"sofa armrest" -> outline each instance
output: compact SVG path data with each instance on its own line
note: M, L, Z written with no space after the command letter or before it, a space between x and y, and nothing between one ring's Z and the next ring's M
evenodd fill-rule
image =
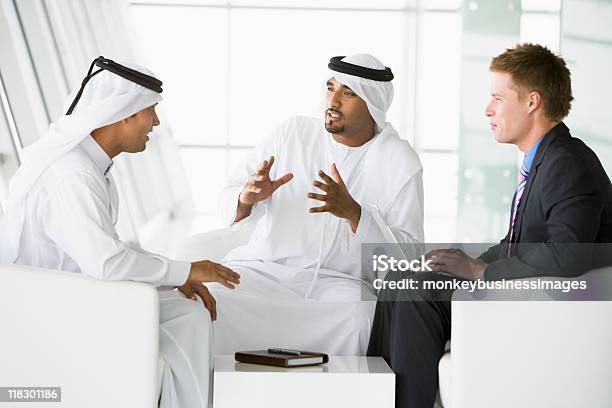
M612 375L612 301L531 301L527 299L511 300L493 300L486 296L479 300L464 292L459 292L453 298L451 348L452 372L451 408L552 406L559 407L594 406L612 406L612 391L609 386ZM587 279L592 284L599 280L605 284L609 284L611 269L593 271L576 279ZM534 297L544 299L551 294L543 293Z
M76 274L15 265L0 266L0 322L2 329L0 340L0 383L4 386L61 386L61 407L117 407L122 406L150 408L156 406L159 355L158 348L159 304L157 291L148 284L132 282L106 282Z

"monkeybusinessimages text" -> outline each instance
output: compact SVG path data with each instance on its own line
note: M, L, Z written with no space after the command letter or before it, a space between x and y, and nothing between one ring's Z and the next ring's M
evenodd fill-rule
M540 279L528 280L499 280L495 281L450 279L446 280L427 280L408 277L402 279L388 278L378 278L373 281L373 286L375 290L389 289L394 290L467 290L471 292L478 290L554 290L566 293L575 290L587 290L587 285L586 281L569 280L565 281ZM376 273L395 272L433 272L431 265L431 259L426 260L424 255L414 260L399 259L386 255L372 255L372 271Z

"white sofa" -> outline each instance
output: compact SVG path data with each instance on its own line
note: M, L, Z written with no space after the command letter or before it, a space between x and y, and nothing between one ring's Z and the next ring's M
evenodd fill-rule
M563 407L612 407L612 331L612 301L537 301L522 299L502 301L486 298L475 300L470 293L457 291L453 298L451 351L445 354L439 363L440 385L440 404L446 408ZM243 228L218 230L189 237L180 245L176 257L183 260L210 259L218 262L230 249L247 242L251 231ZM586 276L593 282L599 282L603 285L611 285L612 269L590 271Z
M111 407L148 408L157 407L160 381L159 371L161 367L158 352L158 293L151 285L129 282L105 282L75 274L14 265L0 267L0 387L61 387L61 408L106 408Z

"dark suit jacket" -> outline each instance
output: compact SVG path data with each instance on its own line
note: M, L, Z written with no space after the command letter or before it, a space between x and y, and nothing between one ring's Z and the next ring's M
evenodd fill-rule
M612 243L612 184L595 153L579 139L572 137L562 121L549 131L542 139L532 164L516 218L514 235L512 240L510 257L508 257L508 244L509 234L497 245L490 248L478 258L490 264L485 271L485 280L509 279L538 276L558 276L573 277L599 266L612 265L612 246L599 243Z

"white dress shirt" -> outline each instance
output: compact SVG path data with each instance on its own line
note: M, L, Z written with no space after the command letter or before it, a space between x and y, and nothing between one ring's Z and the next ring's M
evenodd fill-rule
M190 271L190 263L171 260L120 241L115 226L119 199L115 185L109 172L113 162L90 135L75 149L51 165L42 175L28 195L26 201L26 218L19 246L19 254L15 263L81 273L101 280L130 280L150 283L155 286L178 286L184 284Z

